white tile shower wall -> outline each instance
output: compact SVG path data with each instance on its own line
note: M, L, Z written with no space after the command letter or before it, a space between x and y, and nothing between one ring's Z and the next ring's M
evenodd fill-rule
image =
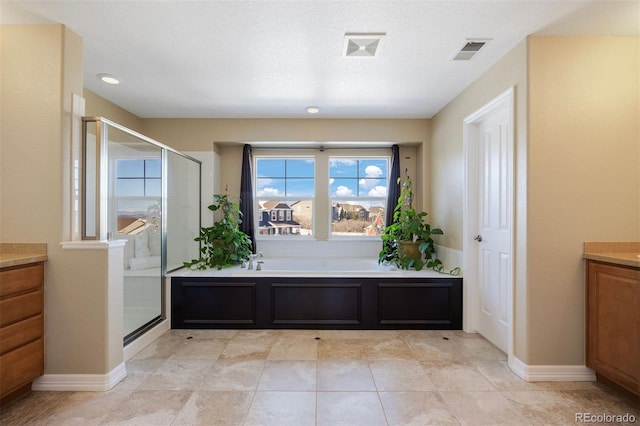
M463 263L463 251L436 245L436 257L442 261L444 266L445 270L450 270L456 267L460 267L462 271Z
M201 161L201 226L206 227L212 226L213 222L213 216L208 208L212 201L213 194L220 192L216 187L214 168L219 171L219 165L216 165L216 154L212 151L184 151L184 153L200 161Z
M263 252L265 257L278 257L327 258L372 258L377 259L382 243L380 240L367 241L361 240L352 241L346 240L317 241L313 240L304 240L298 241L290 239L285 239L280 241L266 240L258 240L256 244L257 251Z

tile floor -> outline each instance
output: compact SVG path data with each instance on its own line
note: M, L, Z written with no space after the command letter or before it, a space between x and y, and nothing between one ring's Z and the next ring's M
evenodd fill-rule
M0 419L2 425L243 425L347 425L539 425L576 424L576 413L620 415L628 413L636 417L634 424L640 424L640 407L598 383L586 382L527 383L515 376L507 367L505 355L479 336L456 331L394 331L234 330L171 330L127 362L128 377L109 392L34 392L3 410Z

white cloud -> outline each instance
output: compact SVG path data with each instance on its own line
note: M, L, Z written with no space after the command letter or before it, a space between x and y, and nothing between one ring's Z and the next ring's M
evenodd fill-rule
M380 179L361 179L359 182L360 187L367 189L371 189L377 186L380 181L378 180Z
M356 164L356 161L351 159L350 159L331 158L333 159L330 159L330 166L335 167L333 166L340 165L344 165L351 166Z
M371 178L376 178L382 176L383 172L381 168L377 166L373 165L370 165L365 168L365 171L366 177Z
M353 191L347 187L345 186L339 185L341 186L338 186L335 192L335 195L338 196L351 196L353 195Z
M383 175L383 170L379 167L374 165L370 165L365 168L365 174L367 179L361 179L359 182L360 187L366 189L373 189L379 186L380 180L375 178L377 178Z
M256 181L258 189L259 188L264 187L272 183L273 181L273 179L259 176Z
M330 185L334 183L335 179L334 178L330 178L329 183Z
M376 186L370 190L368 194L369 196L374 197L385 197L387 194L387 188L384 186Z
M261 189L263 190L258 191L258 196L278 196L282 195L277 188L272 188L268 187L266 188Z

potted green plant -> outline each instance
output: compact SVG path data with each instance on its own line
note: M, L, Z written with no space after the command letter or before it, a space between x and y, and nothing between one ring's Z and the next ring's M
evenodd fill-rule
M222 267L229 266L240 263L252 254L252 243L250 237L239 229L242 214L237 204L226 194L222 195L216 194L214 198L215 202L208 206L209 210L220 213L220 219L210 227L202 227L199 236L194 240L201 243L200 251L201 255L199 259L194 259L190 262L184 262L184 267L202 269L213 268L222 269Z
M430 224L425 221L426 212L417 212L412 205L413 196L411 179L407 174L401 185L400 195L394 210L394 222L386 227L384 232L381 236L384 245L379 255L379 263L385 262L394 264L402 269L412 269L421 270L425 267L441 271L443 262L432 256L435 252L435 245L432 235L442 235L443 231L439 228L431 228ZM398 183L402 182L400 177Z

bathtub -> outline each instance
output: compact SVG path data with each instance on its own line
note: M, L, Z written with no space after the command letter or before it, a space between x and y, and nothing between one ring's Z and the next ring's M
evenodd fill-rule
M253 276L311 277L321 276L342 277L382 277L429 277L434 278L451 276L427 269L421 271L409 270L402 270L392 265L379 264L377 259L365 258L272 258L264 257L255 259L253 263L253 269L243 268L238 265L220 270L213 269L207 270L184 270L178 271L172 276L188 276L195 277L218 276L244 277ZM261 270L256 270L259 261L261 263Z
M299 328L322 329L462 329L462 277L441 274L432 270L406 271L387 265L379 265L376 258L264 258L254 259L254 269L250 270L237 266L216 270L182 270L171 273L171 328L183 329L222 328ZM260 271L255 270L258 261L262 262Z

